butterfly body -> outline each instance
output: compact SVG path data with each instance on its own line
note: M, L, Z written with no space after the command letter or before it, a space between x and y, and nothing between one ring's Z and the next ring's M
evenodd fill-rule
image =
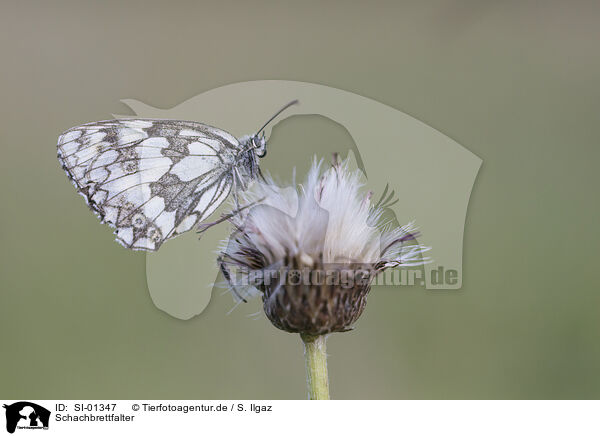
M240 144L241 150L236 157L236 161L232 169L236 179L235 181L242 190L246 190L249 182L255 179L259 176L259 158L265 155L260 156L258 151L260 146L265 147L266 143L264 137L260 137L247 135L242 137L238 140Z
M232 190L245 189L260 173L258 161L266 152L265 136L251 135L238 139L223 130L202 123L187 121L144 119L122 119L96 122L74 127L64 132L58 139L58 159L70 179L93 211L106 223L116 229L117 241L129 249L155 251L167 240L189 230L207 218L229 195Z

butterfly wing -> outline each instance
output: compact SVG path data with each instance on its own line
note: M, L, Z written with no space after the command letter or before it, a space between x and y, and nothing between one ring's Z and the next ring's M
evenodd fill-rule
M227 197L232 187L232 166L240 146L236 138L224 131L204 124L186 121L142 119L126 119L95 122L72 128L63 133L58 139L58 159L68 176L91 209L100 217L101 221L116 229L117 241L129 249L155 251L167 240L191 229L196 224L207 218Z

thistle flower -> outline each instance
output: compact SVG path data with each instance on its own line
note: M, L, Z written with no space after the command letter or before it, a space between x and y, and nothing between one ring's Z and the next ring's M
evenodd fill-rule
M322 171L323 163L315 160L299 192L292 188L279 186L269 178L255 184L252 189L241 194L239 212L230 217L233 230L219 257L220 266L234 296L244 301L253 296L262 296L264 312L273 325L282 330L301 334L308 350L321 335L349 330L363 312L373 277L388 268L423 264L422 252L429 250L415 242L416 233L412 223L396 228L381 222L383 208L371 204L371 193L361 194L363 187L360 171L350 171L347 160L341 163L336 159L329 170ZM324 338L318 351L324 355Z

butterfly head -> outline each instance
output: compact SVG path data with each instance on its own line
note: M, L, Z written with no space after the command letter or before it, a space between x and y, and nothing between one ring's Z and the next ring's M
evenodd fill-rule
M282 112L289 107L298 103L298 100L293 100L278 111L274 115L253 135L249 139L250 145L254 150L257 157L262 158L266 156L267 151L266 144L266 140L264 130L266 126Z
M255 151L257 157L262 158L266 156L267 152L266 144L266 140L264 132L263 131L262 135L254 135L250 138L251 144L253 147Z

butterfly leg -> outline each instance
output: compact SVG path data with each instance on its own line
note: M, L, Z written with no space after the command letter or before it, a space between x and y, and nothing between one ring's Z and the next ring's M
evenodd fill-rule
M227 266L225 261L222 256L218 256L217 261L219 265L221 271L224 277L227 281L230 288L235 295L241 300L247 304L247 300L241 296L231 278L231 272Z
M258 175L261 180L266 183L268 183L268 182L264 176L259 166L258 171Z
M254 206L264 200L264 196L263 198L234 210L230 213L224 214L218 219L212 222L206 223L200 223L197 227L197 233L201 234L213 226L221 223L228 220L233 217L240 213L244 210Z
M238 184L237 180L239 176L236 171L236 173L233 177L232 184L232 193L236 209L240 210L240 205L238 193Z
M236 206L239 210L240 205L239 201L238 192L239 190L246 191L248 188L248 183L247 179L244 179L237 168L233 167L232 171L233 191L233 195Z

